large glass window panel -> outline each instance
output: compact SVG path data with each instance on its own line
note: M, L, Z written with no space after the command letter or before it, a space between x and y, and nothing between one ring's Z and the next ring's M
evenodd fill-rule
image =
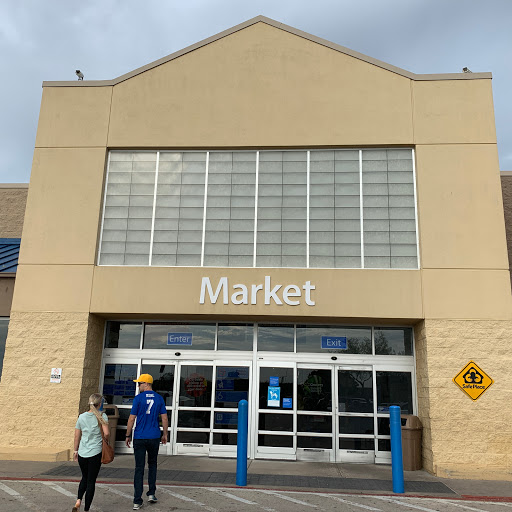
M257 347L258 351L294 352L294 325L262 324L258 324L257 343Z
M211 407L212 379L213 368L210 366L188 365L181 365L179 405L186 407Z
M164 322L156 322L154 323L146 323L144 329L144 334L143 349L156 349L187 350L213 350L215 347L216 324Z
M104 380L102 393L109 404L131 406L136 392L136 385L134 381L137 377L137 364L105 364Z
M164 400L166 406L173 406L174 379L175 375L175 365L155 365L143 364L141 367L141 374L147 373L151 375L154 380L152 388L156 392L161 395Z
M410 224L407 236L403 236L403 228L396 231L396 222L415 219L414 196L414 186L412 153L411 149L398 149L388 150L380 149L378 150L363 150L362 155L364 232L365 268L417 268L417 250L415 225Z
M371 328L364 328L322 325L297 325L296 329L297 341L297 352L332 353L365 354L371 354L372 350L371 345ZM340 348L322 348L322 338L346 338L346 349Z
M375 354L377 355L399 355L412 356L412 328L374 328Z
M309 248L310 252L309 267L334 267L334 245L335 229L334 220L335 216L334 205L335 188L334 183L334 151L310 151L310 202L309 219L310 243Z
M233 267L240 266L253 267L254 237L254 215L256 172L256 152L211 152L209 161L204 264L206 266L228 266Z
M149 265L150 242L154 192L156 171L156 152L135 152L115 151L110 153L110 158L106 190L102 238L99 263L107 265Z
M217 346L218 350L250 351L253 349L253 343L254 331L253 324L218 324L218 337Z
M256 267L306 267L306 242L305 235L307 231L306 221L307 217L306 205L307 201L307 151L260 151L259 156L258 215L257 250ZM265 240L265 233L274 233L273 241Z
M371 371L359 370L338 370L338 408L339 412L360 413L373 413L373 380Z
M256 235L256 267L305 267L309 257L309 266L319 268L405 268L418 268L412 149L393 149L352 149L318 150L303 150L273 151L131 151L111 151L110 156L102 229L99 265L200 266L204 247L203 266L250 267L254 265L254 241ZM361 240L363 240L365 259L361 261ZM360 154L362 158L362 185L360 181ZM207 196L204 191L208 167ZM255 212L256 194L259 208ZM310 186L308 195L308 164ZM258 227L255 234L255 215ZM309 255L307 240L309 228ZM309 227L307 223L309 201Z
M157 194L155 209L154 243L152 264L166 266L198 266L201 262L201 255L206 167L206 152L161 152L160 157Z
M412 393L412 377L410 372L405 372L377 371L377 400L378 412L388 413L390 405L396 405L400 406L402 414L413 414Z
M108 321L107 326L105 345L106 348L139 349L141 340L142 328L142 322L118 322Z
M307 369L301 368L297 370L297 406L298 410L316 411L332 411L332 394L331 373L331 369Z

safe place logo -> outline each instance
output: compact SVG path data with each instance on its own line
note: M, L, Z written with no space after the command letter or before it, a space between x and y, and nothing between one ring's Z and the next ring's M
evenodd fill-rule
M457 376L453 378L453 382L459 386L473 401L477 400L494 382L474 361L470 361L458 374Z

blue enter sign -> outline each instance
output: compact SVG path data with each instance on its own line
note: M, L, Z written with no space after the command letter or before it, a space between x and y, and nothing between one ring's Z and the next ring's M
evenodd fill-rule
M191 333L168 333L167 345L176 346L191 346L192 342L193 334Z
M321 349L330 349L347 350L347 337L342 337L322 336L321 341Z

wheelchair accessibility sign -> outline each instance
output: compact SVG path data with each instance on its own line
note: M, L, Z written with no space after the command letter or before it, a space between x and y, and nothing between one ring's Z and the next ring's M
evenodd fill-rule
M482 369L478 367L474 361L470 361L459 373L456 377L453 378L453 382L459 386L473 401L477 400L494 382Z

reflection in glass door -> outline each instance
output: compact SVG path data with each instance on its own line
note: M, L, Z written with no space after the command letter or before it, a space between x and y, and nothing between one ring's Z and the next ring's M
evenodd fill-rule
M188 453L208 455L210 442L212 403L212 388L213 366L206 364L198 364L180 363L179 384L179 390L176 407L176 454Z
M227 456L235 457L237 440L238 402L243 399L249 400L250 370L250 364L234 363L230 366L204 363L179 363L179 393L177 397L175 428L176 432L175 443L177 454L187 454Z
M336 458L338 462L357 462L374 463L375 457L374 414L373 381L372 368L337 368L337 442L337 454Z
M291 363L276 363L275 366L259 366L258 390L257 433L256 457L278 459L295 459L296 447L296 430L294 410L295 406L294 385L295 364Z
M323 366L315 368L298 366L297 371L297 460L334 461L333 438L334 427L333 423L332 390L332 368Z
M212 433L212 437L210 449L210 455L215 456L236 456L238 417L238 404L240 400L246 400L250 402L249 397L250 373L249 366L238 365L240 366L216 366L216 372L214 402Z

